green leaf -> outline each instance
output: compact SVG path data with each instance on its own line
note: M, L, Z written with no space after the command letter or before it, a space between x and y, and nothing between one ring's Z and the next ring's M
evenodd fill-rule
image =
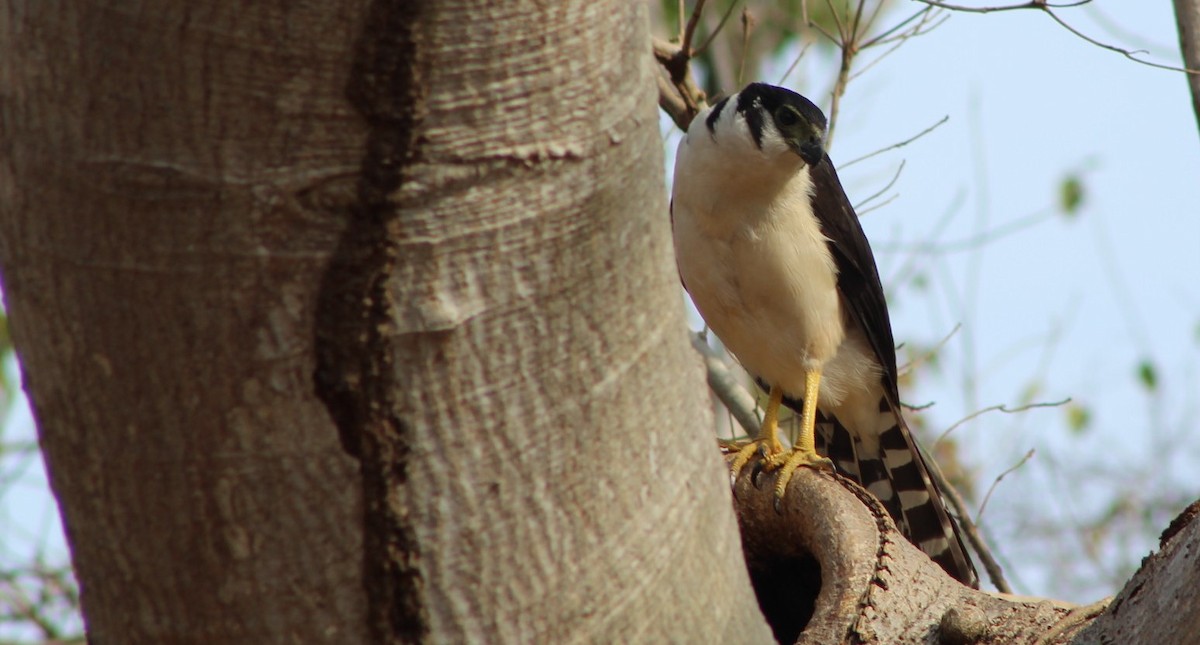
M1152 392L1156 390L1158 385L1158 378L1157 371L1153 363L1149 359L1144 359L1138 364L1137 373L1138 379L1146 390Z
M1072 433L1077 435L1082 434L1087 430L1090 425L1091 419L1091 412L1087 407L1077 403L1073 402L1066 406L1065 411L1068 428Z
M1071 174L1064 178L1060 184L1059 189L1059 205L1064 215L1070 218L1076 216L1083 204L1085 197L1085 189L1082 178L1076 174Z
M926 291L929 286L929 278L924 272L917 272L912 276L910 284L911 284L913 288L919 291ZM1200 326L1198 326L1198 334L1200 334Z

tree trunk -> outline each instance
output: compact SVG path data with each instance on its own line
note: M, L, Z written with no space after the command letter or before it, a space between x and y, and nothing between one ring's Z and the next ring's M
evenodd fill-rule
M359 3L257 3L162 0L144 3L10 1L0 12L0 131L4 140L0 161L0 266L8 311L54 492L59 501L78 577L89 638L96 643L368 642L361 580L361 502L355 463L340 448L325 409L311 393L314 293L343 226L366 130L343 97L352 49L364 18Z
M644 4L617 0L503 4L460 0L400 9L380 2L363 36L350 95L370 126L353 223L326 278L319 321L320 388L350 448L361 451L369 530L367 553L373 632L380 641L639 642L769 639L743 565L725 477L714 448L699 360L689 347L670 248L653 68Z
M365 642L385 640L632 641L769 640L743 565L727 486L712 441L699 359L688 348L670 249L646 16L640 3L335 2L304 5L220 2L52 3L9 0L0 16L0 128L5 136L0 164L0 269L14 337L82 590L87 629L94 642ZM313 391L313 374L348 449L362 455L361 479Z

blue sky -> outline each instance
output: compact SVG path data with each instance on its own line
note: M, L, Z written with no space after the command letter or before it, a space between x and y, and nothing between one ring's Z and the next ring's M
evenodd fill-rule
M912 136L948 115L948 122L911 144L840 171L855 203L880 189L905 161L890 203L863 215L889 293L897 340L929 347L950 334L935 368L924 367L904 398L911 404L936 404L921 413L928 428L943 429L984 406L1036 401L1073 400L1090 410L1092 422L1082 433L1069 430L1063 408L1036 409L1019 415L987 414L953 431L965 462L977 470L980 492L1032 448L1036 457L998 485L983 519L1021 592L1088 601L1110 593L1129 571L1103 569L1105 561L1138 559L1154 546L1155 532L1124 532L1087 545L1070 532L1041 536L1037 517L1069 526L1103 510L1119 491L1137 501L1168 491L1182 501L1200 497L1200 433L1196 432L1200 407L1200 289L1200 141L1184 76L1135 63L1080 40L1037 11L957 15L927 36L912 40L849 85L831 154L836 165ZM1168 64L1179 63L1170 3L1098 1L1088 8L1061 11L1063 18L1102 41L1151 51L1145 57ZM0 561L13 562L42 542L52 560L66 557L60 530L37 460L24 459L21 478L4 489L0 504ZM812 54L787 83L828 107L829 63ZM1072 219L1055 210L1060 182L1072 172L1084 181L1084 205ZM953 245L984 233L991 241L970 251L930 253L927 246ZM1143 360L1155 365L1159 385L1152 394L1139 384L1136 367ZM5 439L29 438L28 412L14 411ZM1035 222L1001 237L993 233L1030 220ZM916 3L899 3L892 16L917 9ZM1170 515L1148 520L1161 531Z

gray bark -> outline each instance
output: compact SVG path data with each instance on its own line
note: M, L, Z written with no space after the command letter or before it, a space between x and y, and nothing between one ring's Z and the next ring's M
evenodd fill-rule
M942 569L903 538L879 501L849 480L802 468L794 477L779 512L774 511L774 476L757 472L753 463L737 481L736 498L747 563L766 615L779 642L904 644L1035 643L1039 645L1109 643L1191 643L1200 631L1200 605L1193 590L1200 584L1200 570L1194 565L1200 545L1200 502L1192 505L1164 533L1160 550L1150 556L1117 597L1082 606L1043 598L1023 597L969 589L946 575Z
M306 5L160 0L149 3L11 1L0 10L0 137L0 266L13 337L76 568L89 638L98 643L366 642L364 594L361 589L361 506L354 462L341 451L325 410L311 392L313 295L343 224L339 208L360 158L364 127L341 96L362 11L351 2Z
M387 528L384 539L367 538L373 633L381 640L564 642L762 641L769 638L743 567L727 482L714 447L699 358L689 348L669 240L653 67L643 3L579 1L550 3L432 2L401 12L381 9L365 37L351 94L372 127L359 192L361 202L328 279L321 318L322 391L350 446L361 450L369 525Z
M1193 110L1200 126L1200 28L1200 0L1173 0L1183 62L1185 68L1194 71L1187 74L1187 80L1192 98Z

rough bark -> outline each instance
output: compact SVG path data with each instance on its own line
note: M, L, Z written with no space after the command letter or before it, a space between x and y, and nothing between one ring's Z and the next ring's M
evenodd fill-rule
M1164 533L1160 542L1160 550L1143 560L1142 566L1109 605L1107 610L1069 642L1080 645L1094 643L1193 643L1200 632L1200 599L1195 592L1200 585L1200 527L1200 502L1196 502L1181 514Z
M320 386L348 445L362 455L368 517L367 572L374 635L381 640L425 639L431 642L761 642L769 638L743 566L727 485L713 446L699 360L688 345L671 252L645 6L641 2L577 0L556 3L430 2L401 9L380 3L363 39L351 96L372 127L352 226L328 275L322 300Z
M769 640L744 570L727 485L712 445L699 360L688 347L670 254L649 43L641 3L345 2L300 6L254 3L53 3L8 1L0 14L3 156L0 160L0 264L13 333L79 577L89 637L98 642L582 641ZM360 486L367 491L367 541L363 546ZM312 393L313 376L343 436ZM361 481L344 449L363 458Z
M1172 0L1176 18L1184 67L1193 71L1186 74L1192 101L1193 109L1200 126L1200 0Z
M59 501L77 573L89 637L96 643L367 642L365 602L361 584L361 506L355 463L341 450L325 409L311 393L313 310L317 283L342 228L365 129L344 98L352 46L364 20L358 3L43 2L10 0L0 11L0 267L8 312L54 493Z
M774 476L750 467L738 478L735 493L746 558L763 611L779 642L824 644L839 643L921 644L948 643L1036 643L1043 645L1066 643L1185 643L1200 630L1200 603L1193 594L1200 580L1195 562L1200 545L1199 503L1180 516L1164 536L1161 552L1151 556L1116 599L1082 606L1047 599L1022 597L972 590L955 581L900 535L884 508L874 497L847 479L811 470L798 470L778 513L774 508Z

